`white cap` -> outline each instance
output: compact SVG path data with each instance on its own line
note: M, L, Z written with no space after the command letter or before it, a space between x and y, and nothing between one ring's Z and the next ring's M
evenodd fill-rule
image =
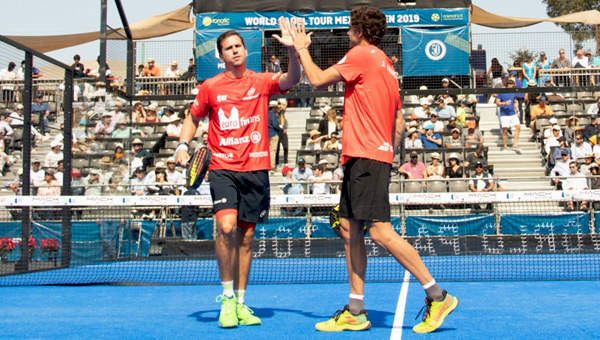
M326 159L322 159L317 163L320 164L328 164L328 161Z
M53 148L59 146L61 146L61 143L59 141L55 140L50 143L50 147Z
M153 62L155 62L154 58L151 57L147 59L147 61L148 63Z
M552 117L551 119L550 117L549 123L552 124L557 124L557 122L558 122L556 118Z
M165 163L161 161L160 161L156 163L155 166L156 169L161 168L166 168Z
M174 59L171 63L172 66L177 66L178 64L179 63L175 60Z
M421 86L420 86L419 90L427 90L428 89L427 86L423 85Z
M19 168L17 172L18 175L23 175L23 169L21 168Z
M269 102L269 107L276 107L278 106L278 102L276 100L272 100L270 101Z
M329 105L325 105L325 106L320 107L320 109L325 115L330 109L331 111L331 107Z
M276 101L278 101L278 103L283 104L287 104L287 99L285 98L280 98Z
M431 105L430 101L426 98L421 98L420 103L422 105Z
M448 78L444 78L443 77L442 82L449 82Z

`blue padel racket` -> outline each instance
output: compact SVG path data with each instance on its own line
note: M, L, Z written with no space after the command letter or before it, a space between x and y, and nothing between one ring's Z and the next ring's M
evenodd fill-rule
M208 170L212 154L211 150L206 147L198 148L190 160L186 168L186 184L189 188L196 189L200 186Z

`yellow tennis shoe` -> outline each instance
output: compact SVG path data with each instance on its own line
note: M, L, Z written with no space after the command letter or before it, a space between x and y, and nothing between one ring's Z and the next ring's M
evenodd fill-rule
M413 327L413 332L418 333L428 333L434 331L441 326L445 318L456 309L459 303L458 299L449 294L444 289L443 294L445 296L444 300L437 302L427 298L425 299L426 305L422 308L417 317L426 306L427 308L423 317L423 321Z
M317 331L332 332L336 332L348 330L355 331L370 330L371 324L367 316L367 312L363 309L357 316L350 313L348 304L346 305L343 310L338 310L331 319L316 324L315 327Z

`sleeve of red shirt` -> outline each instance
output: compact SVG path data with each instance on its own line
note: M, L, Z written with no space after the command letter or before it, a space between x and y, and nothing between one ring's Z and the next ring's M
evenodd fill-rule
M260 73L260 76L263 77L263 80L266 85L267 89L267 92L273 94L279 94L288 92L286 91L281 91L279 87L279 84L280 78L282 74L281 73L263 72L265 73Z
M201 118L205 117L209 112L209 107L208 103L209 93L208 94L209 85L204 84L199 87L197 95L190 110L191 114L196 117Z
M362 74L363 68L359 66L361 63L361 49L355 47L348 51L344 57L336 64L333 66L347 83L352 82L359 78Z

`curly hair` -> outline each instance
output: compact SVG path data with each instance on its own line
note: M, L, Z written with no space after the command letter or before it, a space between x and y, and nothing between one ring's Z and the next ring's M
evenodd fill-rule
M383 12L378 8L371 6L360 6L351 10L350 15L350 27L355 28L358 32L362 33L364 38L370 43L376 46L381 42L386 31L387 25L386 18Z

